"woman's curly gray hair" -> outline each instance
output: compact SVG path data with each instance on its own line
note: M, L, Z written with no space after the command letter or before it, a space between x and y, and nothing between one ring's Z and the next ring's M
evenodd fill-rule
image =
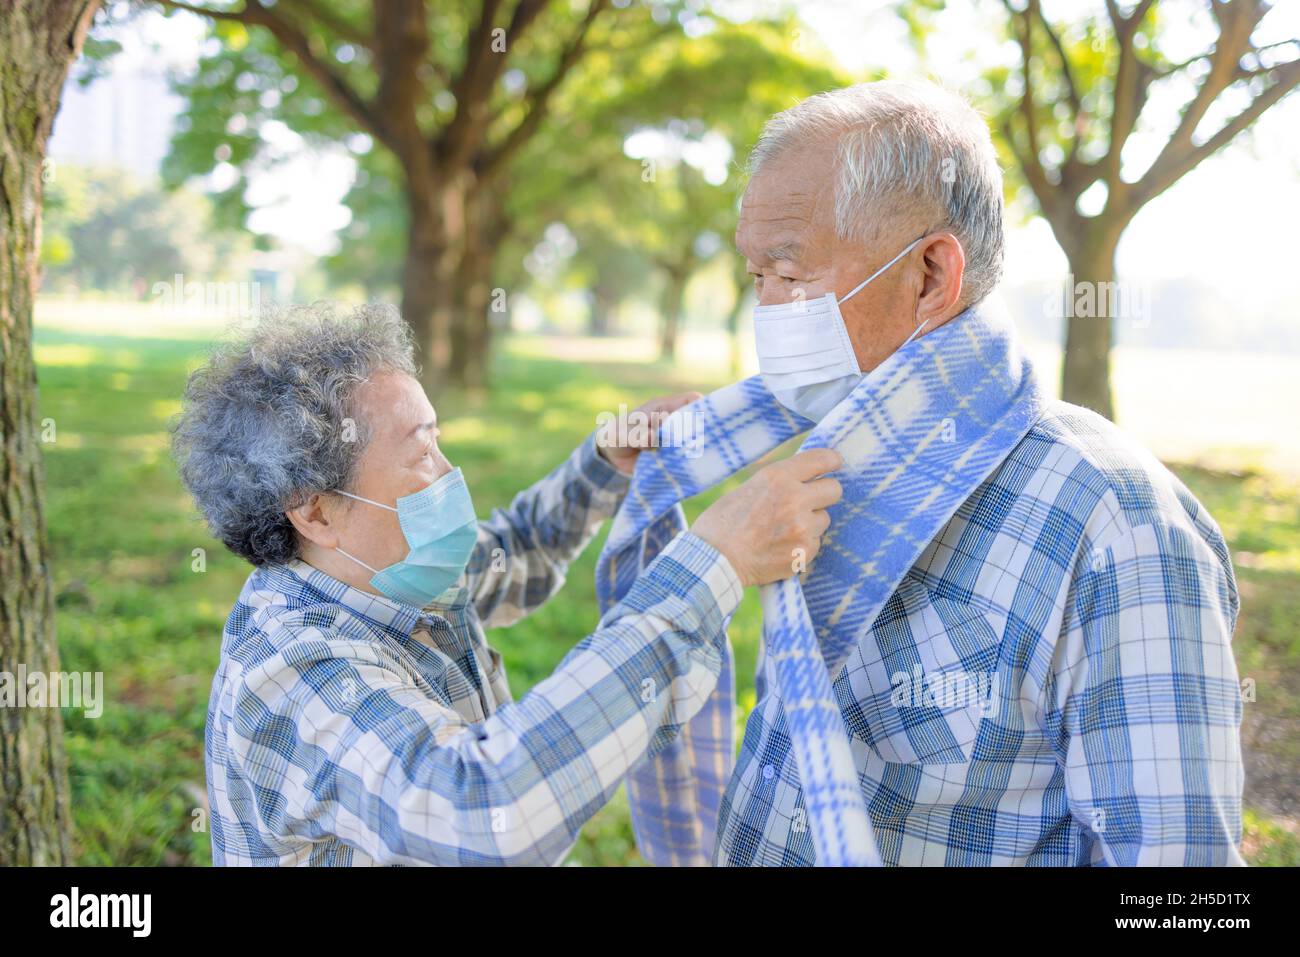
M251 332L214 350L207 363L189 376L182 411L172 426L174 452L182 478L216 538L255 566L288 561L298 555L298 539L284 512L304 502L311 494L348 487L371 432L354 414L353 397L357 386L377 373L390 370L414 375L414 353L408 327L394 308L374 305L345 310L326 303L267 312Z

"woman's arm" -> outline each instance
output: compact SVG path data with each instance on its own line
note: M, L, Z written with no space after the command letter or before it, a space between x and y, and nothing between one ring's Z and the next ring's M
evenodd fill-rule
M595 535L604 520L613 516L629 487L629 478L604 460L597 450L593 433L556 470L516 496L507 509L494 509L490 517L479 523L478 539L467 569L468 583L480 619L486 628L511 624L537 609L563 586L568 564L577 557Z
M378 645L303 636L278 655L245 673L236 683L227 732L229 758L248 781L261 826L278 835L309 837L334 835L383 864L556 864L564 857L581 828L612 795L632 766L667 744L704 703L717 681L725 622L740 600L742 585L726 558L692 533L682 533L664 551L595 631L574 648L552 675L517 702L504 705L485 722L469 724Z

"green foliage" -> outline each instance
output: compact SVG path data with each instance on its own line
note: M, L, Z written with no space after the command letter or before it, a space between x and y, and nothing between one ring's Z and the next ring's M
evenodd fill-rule
M623 44L637 46L635 57L621 49L593 52L566 88L563 121L551 124L530 145L518 166L533 171L512 193L511 212L523 235L535 234L549 222L562 221L579 241L565 280L598 290L617 288L623 297L641 291L654 269L688 276L716 255L734 256L730 239L743 186L742 163L769 116L810 94L843 84L845 78L824 65L830 58L812 47L793 17L734 24L714 18L699 36L687 38L674 31L659 30L646 37L621 37ZM711 178L693 153L706 145L729 150L725 179ZM660 134L660 148L646 156L629 155L628 138L649 131ZM709 95L684 95L684 91L704 91Z
M174 80L174 89L188 101L164 168L169 184L209 172L222 162L232 165L241 175L221 194L221 209L230 222L242 222L250 210L243 195L250 172L285 160L286 129L317 149L340 144L358 156L383 149L356 118L344 112L296 57L264 29L215 20L209 25L209 42L194 74ZM509 52L509 68L490 96L488 143L499 144L528 111L524 92L545 84L585 11L569 3L552 3ZM422 134L432 140L448 127L457 112L452 82L464 65L466 37L478 21L480 3L462 2L429 5L429 54L419 71L426 93L416 116ZM328 5L333 15L298 18L314 54L375 111L379 67L370 49L354 41L353 34L371 32L370 4L347 0ZM358 182L346 201L357 216L380 210L379 222L344 237L362 247L382 231L397 225L403 184L393 164L364 165L372 175ZM607 14L592 43L635 30L649 19L649 10L639 5Z
M351 214L351 222L340 232L340 250L324 262L330 278L335 283L360 285L371 299L380 298L399 289L409 218L403 198L400 168L388 151L377 149L366 138L357 143L357 149L366 148L364 153L355 154L358 165L357 177L344 200Z
M625 296L643 289L656 264L690 272L699 265L695 243L707 234L704 259L728 244L740 188L738 164L768 117L803 96L843 82L791 16L737 24L705 14L695 18L697 36L688 36L673 18L638 3L606 13L593 28L587 51L552 98L547 121L495 181L494 190L511 226L494 263L494 284L515 290L530 280L522 262L550 222L563 221L579 240L579 252L562 282ZM398 288L409 220L404 177L392 154L339 108L266 30L217 22L196 72L174 84L188 103L164 169L170 185L228 163L238 174L216 200L223 225L244 223L250 210L244 196L250 174L280 162L291 153L286 128L314 148L345 147L358 163L358 177L344 201L353 215L327 268L336 283L360 285L372 298ZM493 94L488 142L497 143L527 114L526 92L546 82L581 12L557 2L510 52L509 68ZM464 36L472 26L477 4L461 2L430 12L433 42L425 71L429 98L420 119L422 132L433 137L452 120L456 103L446 80L459 74L464 52L451 38ZM657 159L652 183L643 179L644 165L624 152L626 137L641 129L670 130L682 143L697 144L707 136L721 136L732 150L732 174L722 183L708 183L699 169L674 157ZM365 99L375 93L375 67L368 49L345 41L338 24L311 26L313 50ZM342 23L369 27L364 4L336 4ZM682 95L703 89L708 96Z
M207 198L187 188L169 193L122 170L81 168L58 164L44 190L42 260L44 267L44 288L57 290L68 287L133 293L142 299L157 281L170 281L177 272L213 278L229 274L249 245L246 238L216 228Z
M1009 198L1024 217L1043 204L1041 195L1035 198L1023 162L1039 163L1046 178L1039 191L1056 190L1070 207L1091 184L1105 181L1121 167L1113 152L1113 125L1121 147L1132 132L1167 133L1206 76L1222 18L1210 2L1151 3L1136 23L1125 22L1121 31L1133 39L1128 58L1132 80L1127 89L1119 89L1124 50L1105 3L1060 6L1035 0L1005 0L981 6L988 27L975 35L962 55L980 74L966 91L989 114L1003 166L1015 175L1008 179ZM895 6L923 60L928 60L928 41L942 28L948 0L907 0ZM1219 96L1233 104L1229 116L1263 90L1258 49L1253 49ZM1084 218L1131 217L1135 210L1107 202L1100 212L1084 210ZM1030 149L1023 97L1027 82L1032 93L1030 108L1037 150ZM1141 5L1116 3L1116 14L1127 21ZM1231 36L1230 43L1241 44L1253 31L1253 23L1244 36ZM1136 182L1126 165L1122 182ZM1012 147L1011 136L1018 138L1019 158ZM1125 115L1116 124L1117 101Z
M1294 830L1252 810L1246 810L1244 817L1244 830L1243 849L1248 860L1253 866L1268 867L1300 867L1300 838Z
M176 131L162 169L165 182L173 188L224 163L236 173L227 187L214 195L220 224L230 228L242 228L251 209L244 197L250 173L273 168L291 157L299 145L321 148L340 141L357 131L355 125L341 114L318 86L264 29L249 30L239 23L215 22L210 29L210 36L194 75L173 81L175 91L186 98L186 109L177 119ZM363 86L370 74L354 62L351 69L338 67Z

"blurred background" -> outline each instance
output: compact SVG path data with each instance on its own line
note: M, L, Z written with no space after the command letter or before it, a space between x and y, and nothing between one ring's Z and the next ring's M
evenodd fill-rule
M481 514L548 471L595 426L597 413L685 387L706 391L756 371L748 320L752 284L731 243L746 156L766 118L812 93L871 78L930 78L962 92L988 116L1006 169L1009 246L1002 294L1050 388L1112 416L1162 457L1218 519L1234 552L1243 608L1234 643L1246 693L1246 859L1257 865L1300 863L1300 427L1300 293L1292 275L1300 194L1300 96L1300 5L1167 0L1109 5L1098 0L922 0L910 3L642 2L635 0L282 0L275 2L106 3L66 83L44 166L42 273L34 313L40 420L57 423L57 437L44 443L46 515L62 668L105 673L103 717L63 710L77 863L207 865L202 729L222 624L249 569L207 536L173 470L166 431L186 379L210 343L275 303L390 301L414 327L449 457L464 468ZM490 634L519 697L595 625L594 545L573 568L565 591L525 623ZM572 864L639 865L622 794L583 831ZM743 720L750 705L761 618L752 594L734 620ZM1090 317L1078 290L1115 284L1111 322Z

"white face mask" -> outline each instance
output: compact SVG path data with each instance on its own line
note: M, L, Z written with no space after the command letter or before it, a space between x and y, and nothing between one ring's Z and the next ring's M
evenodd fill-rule
M768 389L785 407L810 420L819 421L851 392L863 378L838 305L853 296L906 255L924 236L919 238L839 300L833 292L813 301L798 300L794 302L754 307L755 340L760 372ZM922 330L923 322L902 345L907 345Z

